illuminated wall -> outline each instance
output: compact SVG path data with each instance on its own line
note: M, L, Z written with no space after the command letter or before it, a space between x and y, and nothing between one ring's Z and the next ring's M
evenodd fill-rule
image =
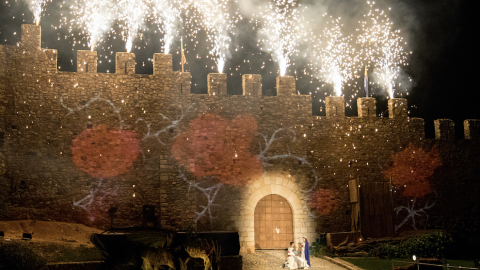
M116 73L96 73L96 52L78 51L77 72L61 72L56 69L57 50L40 49L40 30L39 26L23 25L22 42L15 46L0 46L0 76L1 111L4 142L2 152L2 184L9 190L6 201L7 211L3 219L36 219L77 222L106 228L110 222L106 211L112 206L119 207L115 221L116 226L141 225L142 204L155 204L162 228L182 230L194 224L201 230L236 230L240 233L243 252L253 245L253 214L249 214L257 199L270 192L284 196L292 205L296 238L306 235L313 237L322 232L350 231L350 201L348 181L359 177L360 181L385 181L397 155L411 145L429 152L433 141L425 141L423 119L407 118L407 100L391 99L389 103L389 118L376 118L375 100L371 98L358 99L359 117L345 117L343 97L327 97L326 116L311 116L311 96L296 96L294 78L288 76L278 80L279 96L261 96L259 75L245 75L243 81L244 95L232 96L226 94L226 77L211 73L208 78L209 94L191 94L190 73L172 72L171 55L154 54L154 73L150 75L133 74L134 54L117 53ZM437 171L454 162L447 157L457 147L451 141L447 149L440 142L438 148L443 164L427 176L431 188L422 199L428 200L429 196L438 195L436 205L440 204L440 193L446 191L437 185ZM403 196L396 201L396 206L401 207L397 225L401 223L412 208L408 204L407 197ZM477 137L474 122L468 125L472 144ZM434 206L427 210L434 215L441 215ZM470 153L478 153L476 145L467 147ZM402 227L411 227L411 218ZM412 195L406 188L402 193ZM399 189L401 183L393 182Z

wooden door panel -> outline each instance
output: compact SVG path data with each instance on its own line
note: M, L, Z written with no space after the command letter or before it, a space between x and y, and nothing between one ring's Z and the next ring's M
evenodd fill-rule
M254 215L255 243L255 249L283 249L287 248L290 242L293 241L293 218L292 211L286 199L278 195L268 195L261 199L257 204Z

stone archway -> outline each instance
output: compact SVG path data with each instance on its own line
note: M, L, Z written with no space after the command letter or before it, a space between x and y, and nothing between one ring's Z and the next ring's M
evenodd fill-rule
M258 180L251 184L246 193L245 199L243 200L241 210L231 218L235 221L235 228L239 233L240 239L241 253L246 253L255 252L254 212L258 202L264 197L271 194L275 194L285 198L292 210L293 222L293 236L294 242L299 243L302 237L306 236L310 239L316 239L315 225L314 221L308 217L308 212L303 200L301 200L303 194L294 181L293 177L280 174L271 173L266 175Z
M293 221L292 210L287 200L279 195L271 194L262 198L257 204L255 208L254 217L255 249L284 249L289 246L289 243L294 240L293 235Z

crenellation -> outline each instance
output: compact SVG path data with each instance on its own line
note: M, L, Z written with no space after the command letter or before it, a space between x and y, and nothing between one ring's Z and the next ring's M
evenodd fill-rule
M278 76L276 79L277 96L284 96L297 95L296 86L296 82L295 77L291 76Z
M186 95L191 94L191 76L190 72L174 72L174 82L173 91L176 93Z
M223 73L209 73L207 76L207 82L208 94L211 95L222 96L226 96L227 94L227 74Z
M326 107L326 113L327 119L335 118L336 119L340 119L345 118L345 104L344 97L342 96L328 96L325 101Z
M407 100L403 98L393 98L388 100L388 102L389 118L405 120L408 118L408 109L407 111L408 105Z
M77 52L77 73L97 73L97 51L79 50Z
M455 133L454 124L453 120L449 119L436 119L438 120L434 120L435 130L435 138L438 140L455 140Z
M173 71L172 68L172 55L170 54L155 53L153 57L153 76L164 76L171 75Z
M115 66L116 70L115 73L118 74L124 74L126 75L131 74L135 74L135 54L133 53L121 52L117 52L116 55L116 61Z
M243 75L242 76L242 81L243 95L246 96L255 96L259 97L262 96L262 79L261 75L257 74L245 74Z
M480 138L480 120L476 119L466 119L468 120L464 120L464 133L465 139L470 140L479 140Z
M376 117L376 98L366 97L364 98L358 98L357 101L358 113L358 117Z
M42 49L41 48L41 26L37 25L26 24L22 24L21 45L24 49L33 51Z

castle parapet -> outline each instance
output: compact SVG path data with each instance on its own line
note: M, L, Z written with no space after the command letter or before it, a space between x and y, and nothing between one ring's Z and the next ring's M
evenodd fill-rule
M26 24L22 24L21 43L22 46L28 49L32 49L39 50L41 49L41 26L37 25Z
M358 116L361 117L376 117L376 98L366 97L364 98L357 98Z
M285 96L296 95L296 82L294 77L292 76L278 76L276 79L277 96Z
M79 50L77 52L77 72L80 73L97 73L97 52L95 51Z
M183 94L190 94L191 92L191 76L190 72L174 72L174 90L178 91L178 93Z
M465 139L472 140L476 140L480 139L480 120L476 119L466 119L468 120L464 120L464 133Z
M438 120L434 120L435 130L435 138L438 140L453 140L455 139L455 135L454 122L450 119L436 119Z
M116 55L116 65L115 63L116 70L116 74L135 74L135 54L133 53L121 52L117 52Z
M207 76L207 81L208 93L209 95L226 96L227 94L227 74L223 73L209 73Z
M248 96L262 96L262 79L261 75L255 74L243 74L242 79L243 95Z
M408 103L406 99L402 98L393 98L388 100L388 102L389 118L398 119L407 119L408 117L408 112L407 107L408 109Z
M345 104L344 97L342 96L328 96L325 101L326 107L326 114L327 118L344 118L345 116Z
M155 53L153 59L153 75L156 76L161 76L166 74L170 74L173 72L172 65L172 55L170 54Z

